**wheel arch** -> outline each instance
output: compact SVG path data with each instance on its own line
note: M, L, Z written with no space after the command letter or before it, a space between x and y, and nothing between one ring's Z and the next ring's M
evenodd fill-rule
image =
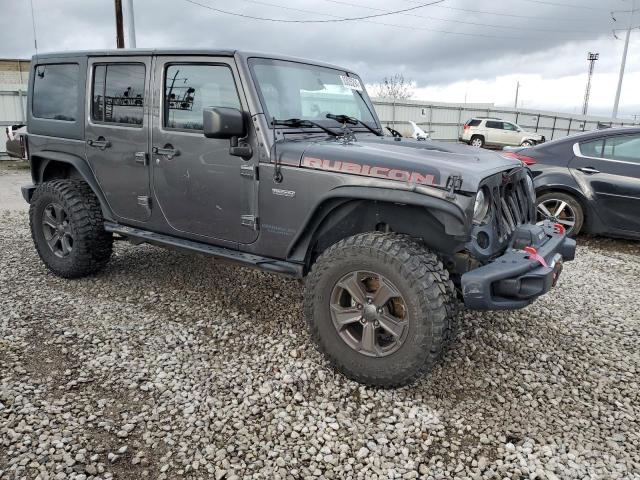
M33 182L34 180L35 185L55 179L72 178L82 179L91 189L98 199L105 220L114 221L114 215L93 172L87 162L82 158L68 153L52 151L43 151L30 157Z
M459 249L468 239L469 224L463 211L456 205L441 199L410 191L356 187L342 187L334 190L324 197L318 205L308 216L299 232L290 245L286 257L292 261L305 262L305 274L317 256L332 245L345 238L369 231L391 231L421 238L427 247L439 252L449 253Z

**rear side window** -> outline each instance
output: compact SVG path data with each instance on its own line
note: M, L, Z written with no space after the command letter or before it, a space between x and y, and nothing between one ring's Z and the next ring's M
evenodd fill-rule
M640 135L621 135L623 136L618 136L606 138L602 156L607 159L635 162L640 164Z
M503 129L503 122L491 121L487 121L486 123L486 127L488 128L499 129Z
M580 143L579 148L582 155L592 157L600 158L602 155L602 151L604 143L604 139L599 139L597 140Z
M122 125L140 126L143 124L144 106L145 64L118 64L95 65L94 70L92 92L92 108L91 117L94 122L114 123Z
M165 82L164 127L185 130L203 130L203 107L230 107L240 109L240 102L233 75L229 67L221 65L197 64L185 64L181 65L173 64L166 67Z
M481 120L477 119L472 119L467 122L466 125L474 127L477 126L479 126L481 122Z
M73 122L78 118L78 94L79 64L47 64L35 67L35 74L33 88L32 110L33 116L38 118L58 120Z

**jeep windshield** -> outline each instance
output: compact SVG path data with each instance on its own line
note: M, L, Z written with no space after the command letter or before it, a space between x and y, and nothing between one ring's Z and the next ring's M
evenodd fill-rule
M375 129L380 128L373 113L373 108L367 96L361 81L357 76L341 70L289 61L258 58L250 58L249 65L268 121L290 119L310 120L326 127L335 127L341 124L337 120L328 118L326 114L338 112L358 120Z

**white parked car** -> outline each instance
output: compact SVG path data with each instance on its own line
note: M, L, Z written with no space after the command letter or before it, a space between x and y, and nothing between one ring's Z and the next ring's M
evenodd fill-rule
M545 137L539 133L525 131L521 127L514 123L495 118L476 117L471 119L466 122L459 140L473 146L477 147L492 146L496 147L513 146L519 146L528 147L545 142Z

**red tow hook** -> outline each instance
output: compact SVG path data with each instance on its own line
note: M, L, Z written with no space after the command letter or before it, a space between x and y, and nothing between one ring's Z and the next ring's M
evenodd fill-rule
M566 232L566 230L565 228L562 224L558 223L555 223L554 226L555 232L559 234L563 234L563 236Z
M530 254L529 255L529 259L536 261L538 261L542 266L547 267L548 267L546 261L543 257L539 255L536 248L532 246L528 246L523 249L526 253Z

